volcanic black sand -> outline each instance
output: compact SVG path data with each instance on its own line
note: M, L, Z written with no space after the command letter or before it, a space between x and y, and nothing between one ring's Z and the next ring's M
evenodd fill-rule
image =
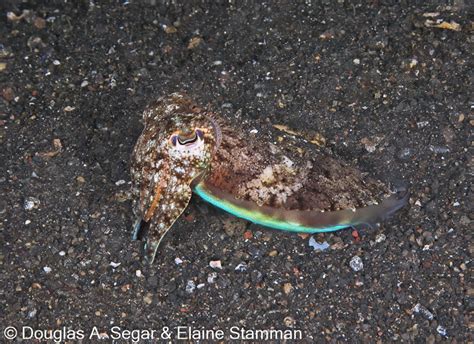
M176 340L177 326L224 331L229 341L232 326L247 330L300 329L303 341L392 342L466 342L471 340L467 314L472 305L469 246L472 239L472 162L469 157L472 125L472 82L473 12L463 0L413 6L392 1L372 1L361 5L342 0L320 3L308 1L255 4L235 1L200 3L181 1L162 3L83 1L7 1L0 4L0 138L1 192L0 313L1 333L8 326L16 326L19 338L48 336L48 330L82 332L86 338L92 330L112 336L112 330L169 330ZM407 184L411 193L409 204L381 226L310 237L269 230L235 218L195 198L164 240L156 260L151 267L142 261L142 242L131 242L132 212L128 192L130 188L129 159L134 144L141 131L141 112L150 101L174 91L185 92L201 104L257 130L279 124L315 142L304 149L326 149L368 173L389 182ZM322 251L313 249L315 242L330 245ZM291 134L280 131L283 141Z

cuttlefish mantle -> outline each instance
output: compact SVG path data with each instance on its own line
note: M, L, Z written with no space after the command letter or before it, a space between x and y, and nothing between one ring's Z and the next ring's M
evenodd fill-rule
M266 227L281 230L300 233L314 233L331 232L350 227L361 225L371 225L385 219L405 205L408 198L408 193L404 192L393 195L376 205L372 205L357 209L348 209L328 212L322 211L298 210L288 210L264 206L260 206L255 203L235 198L231 194L222 191L212 186L202 182L195 187L193 191L207 202L235 216Z

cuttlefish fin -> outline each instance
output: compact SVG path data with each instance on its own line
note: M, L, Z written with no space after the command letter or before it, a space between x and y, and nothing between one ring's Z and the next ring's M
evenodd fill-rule
M336 211L327 212L302 210L289 210L265 206L260 206L253 202L237 198L228 192L221 190L206 182L202 181L194 187L193 191L206 201L236 216L260 225L276 229L294 232L310 233L329 232L362 224L372 224L383 220L405 205L408 199L408 191L401 194L395 194L383 200L380 204L372 205L356 209L347 209Z
M144 248L146 261L151 264L155 258L157 250L162 240L171 227L184 211L189 203L192 195L191 187L187 185L181 185L178 192L169 192L174 190L168 190L165 195L163 195L156 210L151 217L146 225L148 226L148 232L146 236L146 242Z

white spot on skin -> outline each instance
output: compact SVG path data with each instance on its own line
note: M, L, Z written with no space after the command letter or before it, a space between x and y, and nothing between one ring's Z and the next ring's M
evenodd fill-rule
M247 195L258 204L262 205L269 199L274 198L276 204L284 204L291 195L298 191L302 187L302 183L306 178L308 171L304 169L296 169L287 165L289 164L278 164L266 166L258 177L242 185L239 191L240 195ZM292 162L288 159L291 164Z
M165 110L168 114L169 113L175 110L176 109L178 109L178 105L174 104L171 104L167 105Z
M273 174L273 170L272 166L267 166L263 171L260 176L261 181L266 184L270 184L274 182L275 180L275 178Z
M185 172L185 170L181 167L176 167L175 169L176 173L180 174L184 174Z
M151 147L156 145L156 140L154 139L150 140L146 143L146 147L148 151Z
M289 168L290 168L294 165L293 161L291 161L288 157L284 156L283 157L283 164L284 164Z

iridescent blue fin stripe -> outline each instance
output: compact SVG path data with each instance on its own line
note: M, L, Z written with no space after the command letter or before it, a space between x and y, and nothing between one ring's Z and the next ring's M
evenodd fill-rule
M375 223L385 218L403 206L406 202L408 198L408 194L404 195L400 198L394 195L386 199L381 203L377 205L373 205L355 210L348 209L330 212L312 211L288 210L264 206L258 206L256 203L235 198L234 196L203 181L194 187L194 192L207 202L230 213L235 216L239 217L260 225L280 230L295 232L307 233L330 232L361 224Z

